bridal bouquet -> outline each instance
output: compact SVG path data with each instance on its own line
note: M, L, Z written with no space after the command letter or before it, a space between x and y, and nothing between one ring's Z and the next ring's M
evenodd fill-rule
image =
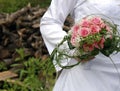
M68 33L68 35L64 37L64 39L58 45L54 50L51 56L52 58L56 60L60 67L65 68L69 68L79 64L79 63L84 62L86 61L84 60L89 60L91 58L95 56L100 52L104 54L104 55L108 57L114 52L116 52L116 53L120 51L120 38L119 34L117 30L117 25L112 22L113 21L108 21L108 19L105 19L99 16L91 15L92 16L88 16L82 19L74 25ZM66 58L74 58L78 60L79 60L77 64L66 66L62 66L59 61ZM66 42L67 42L70 50L59 48ZM73 50L72 54L71 55L71 50Z

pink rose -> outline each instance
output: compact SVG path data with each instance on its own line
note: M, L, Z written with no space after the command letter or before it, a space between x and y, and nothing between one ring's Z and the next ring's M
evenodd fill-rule
M94 44L93 44L95 48L100 49L99 45L98 47L98 42L94 42Z
M70 42L71 42L72 45L75 46L75 39L76 38L72 37Z
M89 27L90 26L90 22L87 20L85 19L81 22L81 26L84 27Z
M93 45L85 44L83 46L84 51L93 51L94 50L94 46Z
M100 25L102 23L102 19L99 17L95 17L91 19L91 21L93 24Z
M93 51L94 50L94 46L93 45L89 45L89 51Z
M77 35L76 34L72 34L71 41L70 41L73 46L76 46L76 41Z
M91 27L91 33L93 34L97 33L101 30L99 26L95 25L91 25L90 29Z
M86 37L90 34L90 30L91 29L87 28L84 27L79 30L79 35L82 37Z
M75 25L74 27L73 25L72 31L73 29L73 33L77 33L80 27L79 25Z
M110 27L106 25L106 30L110 32L111 32L111 31Z
M105 40L106 39L102 38L101 39L98 43L101 49L102 48L103 49L104 48L104 44Z
M100 26L101 28L105 28L106 26L106 24L105 23L101 23Z

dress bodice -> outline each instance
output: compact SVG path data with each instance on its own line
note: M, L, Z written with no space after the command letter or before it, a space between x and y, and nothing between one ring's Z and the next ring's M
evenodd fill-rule
M120 0L85 0L80 6L79 4L79 0L75 7L74 12L75 16L74 14L75 21L78 21L80 18L81 16L81 18L87 16L85 15L98 14L102 14L112 19L112 21L116 22L115 23L120 25Z

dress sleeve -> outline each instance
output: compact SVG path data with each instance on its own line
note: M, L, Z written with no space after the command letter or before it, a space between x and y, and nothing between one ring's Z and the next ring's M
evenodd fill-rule
M74 8L77 1L78 0L52 0L50 6L44 15L41 19L40 24L40 30L45 43L47 48L49 52L49 54L51 54L53 50L56 46L56 44L57 44L62 41L63 38L66 34L65 30L64 32L62 28L65 20L68 15L71 11L73 11ZM56 70L59 71L61 68L57 65L55 65ZM63 64L66 65L65 61ZM55 64L56 64L54 60L53 62Z

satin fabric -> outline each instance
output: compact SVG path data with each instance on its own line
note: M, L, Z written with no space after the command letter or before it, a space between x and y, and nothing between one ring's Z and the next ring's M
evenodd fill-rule
M43 37L45 43L50 54L51 54L53 50L56 46L63 38L66 34L66 33L67 32L63 31L62 27L66 18L69 14L74 18L75 22L79 21L79 20L88 15L95 14L101 14L106 16L110 18L115 24L120 25L120 0L74 0L52 0L50 6L47 11L42 18L40 22L40 31ZM70 69L65 69L64 68L55 85L53 91L120 91L120 80L119 82L120 77L115 67L109 58L100 53L95 57L95 58L83 64L80 64ZM119 72L120 72L120 53L116 54L112 54L111 57L116 65ZM77 61L74 59L71 59L67 60L61 60L61 64L63 65L67 65L76 63ZM53 64L55 65L56 71L60 71L62 68L59 67L59 65L57 65L55 60L53 60ZM68 48L67 44L65 43L66 44L62 45L62 48ZM120 31L120 26L118 26L118 30Z

